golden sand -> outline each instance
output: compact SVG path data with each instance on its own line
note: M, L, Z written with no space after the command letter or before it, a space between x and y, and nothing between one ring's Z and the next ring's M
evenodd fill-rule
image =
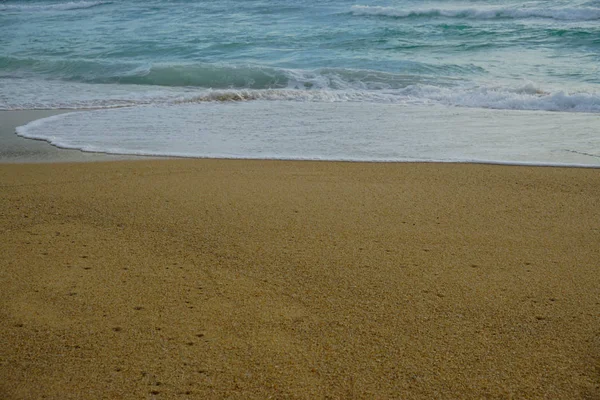
M443 399L464 398L536 398L561 399L600 398L600 170L440 164L388 164L210 160L153 160L76 164L0 165L0 399L285 398Z

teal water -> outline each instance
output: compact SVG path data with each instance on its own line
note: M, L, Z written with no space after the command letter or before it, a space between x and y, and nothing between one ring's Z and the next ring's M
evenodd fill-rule
M271 105L313 103L358 103L370 107L381 104L416 107L453 107L461 113L463 109L530 110L548 112L600 113L600 1L533 1L524 3L504 0L472 1L356 0L247 0L208 0L28 1L6 0L0 3L0 109L61 108L69 109L138 107L140 116L146 106L170 111L180 106L191 112L207 103L260 102ZM131 151L110 139L98 148L124 152ZM584 146L593 155L600 150L587 147L596 145L597 137L591 135ZM594 132L598 120L590 118L590 132ZM107 136L99 127L92 137ZM201 156L212 155L200 150L189 153ZM46 131L64 129L47 125ZM31 136L49 138L38 131ZM62 145L72 145L67 139L61 138ZM328 118L322 118L322 126L328 126Z

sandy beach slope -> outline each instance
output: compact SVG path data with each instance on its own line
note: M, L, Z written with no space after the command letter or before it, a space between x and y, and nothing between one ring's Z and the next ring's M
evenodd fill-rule
M0 176L0 399L280 398L316 399L321 398L537 398L570 399L600 397L600 170L469 165L344 163L211 160L147 160L68 164L1 164Z

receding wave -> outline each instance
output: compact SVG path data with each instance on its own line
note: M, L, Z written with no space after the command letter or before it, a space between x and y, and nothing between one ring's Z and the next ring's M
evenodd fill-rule
M16 12L59 11L64 11L90 8L113 3L110 1L72 1L72 2L45 4L0 4L0 11Z
M596 150L600 144L594 125L596 118L588 115L550 115L543 113L501 112L441 107L410 106L400 107L394 104L350 103L338 104L316 103L299 103L292 107L285 103L247 102L243 104L204 105L188 104L172 106L149 106L62 114L31 122L16 129L19 136L45 140L59 147L106 153L192 157L368 161L428 161L517 163L543 165L557 165L600 166L600 155Z
M571 21L583 21L600 20L600 8L592 7L536 8L493 7L479 8L429 8L411 9L377 6L353 5L351 11L354 15L379 16L395 18L433 18L438 17L472 19L509 19L538 18Z

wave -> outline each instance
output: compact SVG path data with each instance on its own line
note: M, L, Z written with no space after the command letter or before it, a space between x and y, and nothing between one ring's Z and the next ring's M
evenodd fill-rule
M179 104L213 102L231 102L264 101L284 101L307 102L361 102L384 103L397 103L400 99L398 96L392 93L373 91L349 90L332 90L322 89L308 90L286 89L253 90L249 89L239 90L229 89L231 90L209 90L199 94L189 95L169 101L170 104Z
M219 89L280 89L284 88L329 89L359 88L364 89L385 89L402 88L409 84L429 82L434 75L437 82L448 76L480 74L485 72L482 68L472 65L443 64L439 65L407 61L396 64L397 72L391 72L342 68L324 68L312 70L291 69L246 65L206 64L202 63L186 64L152 64L101 62L90 60L62 60L4 57L0 56L0 76L23 77L29 78L33 75L76 82L108 84L123 84L180 87L193 87Z
M169 86L171 87L184 86L210 88L249 88L253 89L274 88L282 88L288 86L288 78L285 71L272 68L244 66L233 66L202 64L182 64L166 65L154 64L156 65L138 67L134 69L107 76L101 76L84 80L93 83L110 83Z
M312 102L375 102L409 104L439 104L458 107L515 110L528 110L600 113L600 93L568 93L563 91L547 92L530 83L516 88L495 88L491 87L469 88L451 88L426 85L411 85L403 89L391 91L372 91L350 90L337 91L329 90L225 90L210 91L205 93L173 101L173 103L216 102L226 102L264 100L278 100Z
M108 153L187 157L334 160L359 161L428 161L518 163L540 165L563 165L600 166L600 155L596 150L600 142L594 128L595 118L585 115L550 115L546 113L498 112L441 107L405 106L378 104L339 104L305 103L293 105L278 102L273 104L263 103L249 103L230 106L199 106L192 104L173 106L153 106L66 113L35 121L17 128L17 134L24 137L45 140L58 147Z
M430 86L411 87L404 90L404 95L423 100L446 105L463 107L511 110L531 110L548 111L600 113L600 93L581 92L571 93L563 91L549 92L530 83L515 88L483 87L464 89L434 87Z
M600 92L584 92L548 91L531 84L527 84L517 87L493 87L489 86L471 87L448 87L425 84L412 84L400 89L380 90L356 89L232 89L166 88L155 90L150 87L143 87L131 85L100 85L78 84L63 89L56 85L46 86L37 82L35 86L36 92L23 88L23 95L12 95L13 91L8 87L0 85L4 93L0 93L0 110L33 109L71 109L112 108L148 105L174 105L200 103L268 101L291 102L308 102L381 103L405 105L442 105L454 107L495 109L506 110L528 110L566 112L600 113ZM25 93L36 93L27 98ZM12 99L19 98L18 104Z
M379 16L395 18L433 18L438 17L472 19L509 19L538 18L571 21L583 21L600 20L600 8L592 7L536 8L489 7L483 8L435 8L407 9L391 7L377 6L353 5L351 9L352 14L360 16Z
M459 71L458 76L464 76L466 70L480 79L486 76L473 67L452 65L434 66L419 64L405 66L408 71L419 70L415 73L397 73L369 70L325 68L314 70L287 69L267 67L198 64L192 65L156 65L144 68L134 65L101 64L92 62L43 62L0 57L0 109L65 108L70 109L122 107L149 104L175 104L200 102L267 101L336 102L366 102L408 104L441 104L450 106L515 110L537 110L600 113L600 93L592 91L574 93L527 84L513 87L484 84L477 85L466 80L452 77L452 73ZM63 74L64 79L42 79L49 69L51 77Z
M112 3L112 1L71 1L73 2L46 4L0 4L0 11L16 12L61 11L92 8L98 6Z

